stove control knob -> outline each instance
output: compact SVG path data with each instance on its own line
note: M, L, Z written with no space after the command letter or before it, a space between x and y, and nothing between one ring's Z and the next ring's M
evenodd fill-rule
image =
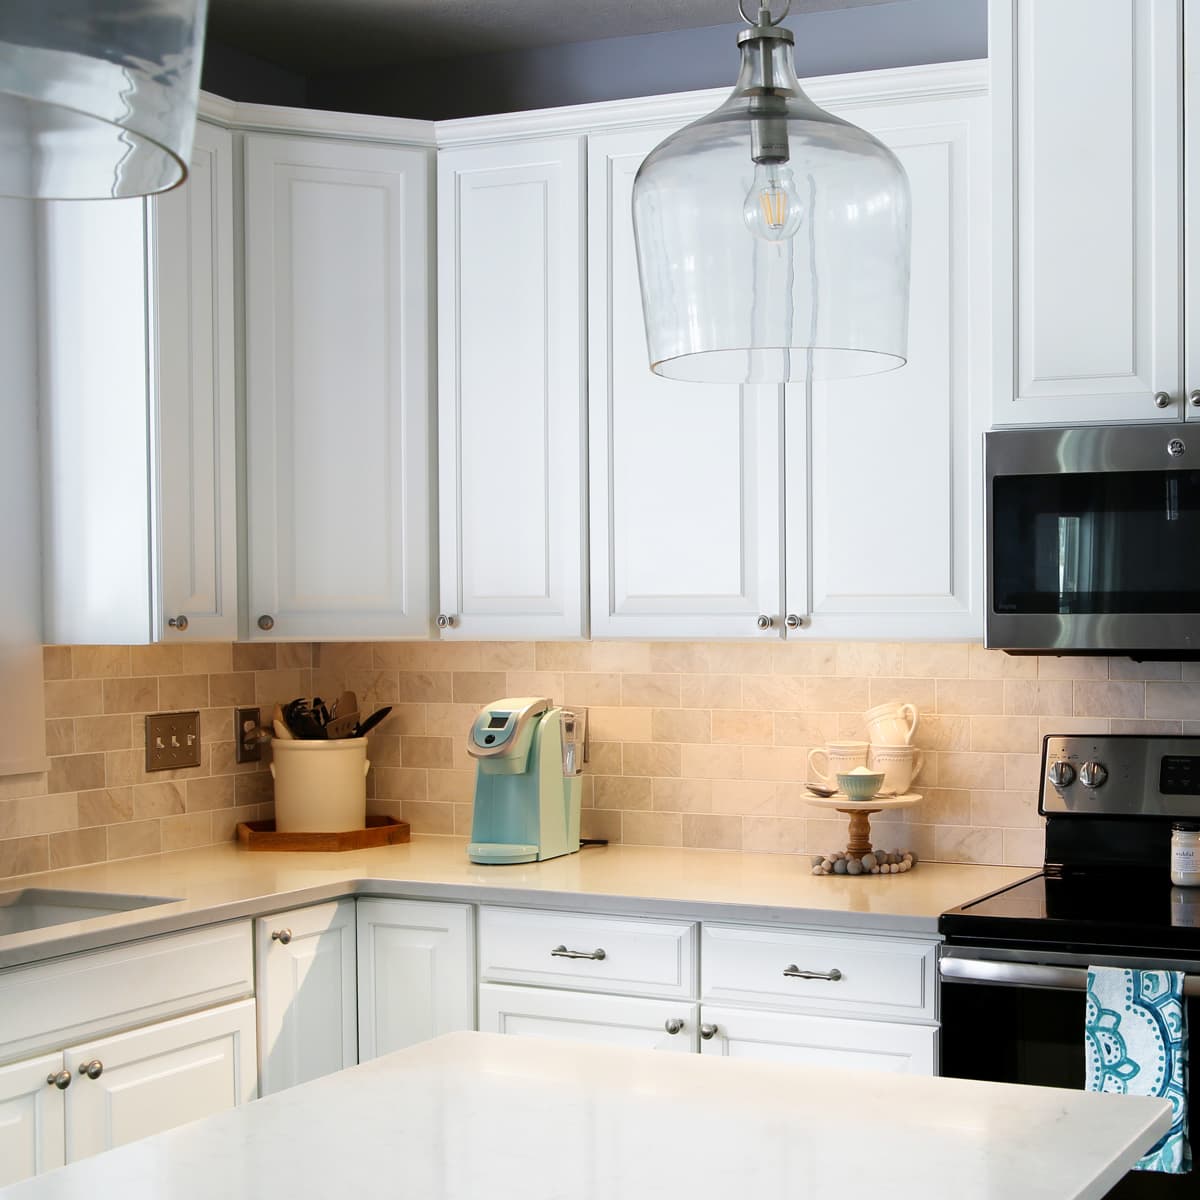
M1071 764L1064 760L1059 760L1052 763L1049 767L1047 777L1050 783L1056 788L1063 788L1070 785L1075 779L1075 771Z
M1095 789L1104 785L1108 778L1108 772L1105 766L1099 762L1087 761L1081 767L1079 773L1080 782L1089 789Z

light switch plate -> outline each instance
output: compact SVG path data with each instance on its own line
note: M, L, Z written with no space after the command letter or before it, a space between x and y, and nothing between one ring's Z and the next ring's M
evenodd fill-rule
M198 711L149 714L146 719L146 772L199 766L201 762L201 742Z

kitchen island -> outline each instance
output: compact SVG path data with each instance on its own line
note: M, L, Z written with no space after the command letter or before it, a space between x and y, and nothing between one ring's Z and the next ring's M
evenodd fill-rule
M1101 1198L1171 1124L1166 1101L1028 1087L672 1055L567 1042L457 1032L127 1146L1 1191L4 1200L210 1200L310 1200L343 1195L393 1196L426 1200L573 1200L776 1198L864 1191L898 1200L950 1194L960 1199Z

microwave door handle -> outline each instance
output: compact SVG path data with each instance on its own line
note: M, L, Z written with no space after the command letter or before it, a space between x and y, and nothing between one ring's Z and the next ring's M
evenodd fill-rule
M1086 990L1088 969L1007 961L943 957L939 964L941 977L947 980L974 983L989 983L1008 986L1020 986L1064 990ZM1183 983L1184 996L1200 996L1200 975L1186 974Z

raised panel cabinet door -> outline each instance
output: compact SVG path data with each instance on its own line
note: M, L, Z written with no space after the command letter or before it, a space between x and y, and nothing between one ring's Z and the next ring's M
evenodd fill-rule
M248 133L245 139L245 295L248 635L253 638L347 639L422 636L429 631L430 581L430 280L428 258L432 150L425 148Z
M158 440L159 542L163 640L231 640L237 637L237 555L232 134L199 121L186 185L154 198L150 206L152 293L151 318L156 330L152 366L158 401Z
M104 1039L83 1043L65 1050L63 1060L74 1076L66 1097L66 1156L71 1162L233 1107L255 1098L255 1002L251 999L185 1016Z
M989 51L993 68L994 158L994 422L1000 425L1178 419L1182 412L1181 350L1182 290L1182 0L994 0L990 6Z
M577 638L585 635L584 592L586 532L584 511L583 138L563 137L490 146L448 148L439 152L438 254L440 610L444 636L471 638Z
M479 1031L524 1036L556 1038L677 1053L695 1052L697 1044L697 1005L691 1003L488 984L479 987Z
M1200 23L1194 12L1183 24L1184 92L1184 218L1184 259L1185 365L1186 414L1188 420L1200 420L1200 322L1197 318L1200 313Z
M789 611L812 612L803 637L944 640L980 638L983 629L982 432L986 428L989 390L987 308L988 104L980 74L980 94L854 110L853 119L876 134L897 154L907 173L912 191L912 245L908 361L903 367L875 376L813 383L807 448L803 444L802 387L788 389L788 565L808 559L811 603L788 588ZM810 488L808 519L792 509L807 480Z
M357 1063L356 956L355 900L347 899L259 918L256 923L259 1077L261 1095L266 1095Z
M65 1160L64 1091L59 1089L52 1080L63 1071L63 1055L59 1053L25 1060L0 1068L0 1188L63 1165Z
M937 1074L937 1026L773 1013L705 1005L700 1008L700 1050L704 1054L840 1069L844 1068L926 1075Z
M362 899L357 902L359 1060L363 1061L446 1033L475 1028L475 962L472 908L461 904L384 899Z
M659 128L599 134L589 138L588 232L589 316L589 428L591 551L591 627L593 636L639 638L778 637L781 630L781 390L683 383L654 376L649 367L631 213L632 181L643 158L670 130Z

